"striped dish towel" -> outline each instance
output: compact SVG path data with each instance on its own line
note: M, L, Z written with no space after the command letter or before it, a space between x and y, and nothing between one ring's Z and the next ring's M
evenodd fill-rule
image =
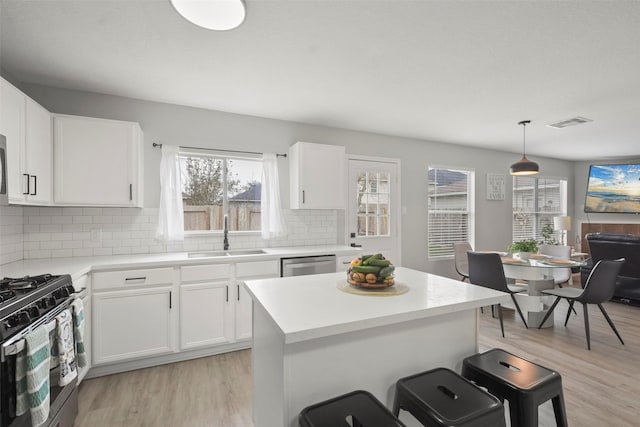
M20 416L30 410L33 427L43 424L48 419L50 407L49 380L49 362L50 358L49 335L46 325L41 325L25 337L25 348L17 355L16 362L16 415Z
M74 335L75 337L76 355L78 367L85 367L87 364L87 357L84 345L83 336L84 338L84 312L83 303L80 298L75 298L71 305L73 314Z
M59 386L64 386L68 384L77 377L77 371L74 344L74 336L72 322L72 315L70 310L66 309L56 316L57 325L56 328L56 333L60 371Z

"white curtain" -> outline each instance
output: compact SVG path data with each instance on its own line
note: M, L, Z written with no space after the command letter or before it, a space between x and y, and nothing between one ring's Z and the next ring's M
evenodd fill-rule
M261 227L263 239L271 239L286 234L286 228L282 217L280 197L277 157L275 154L264 153L263 158L262 185L261 190Z
M160 166L160 182L161 186L160 195L159 217L158 228L156 234L156 239L167 241L180 241L184 240L184 221L183 212L182 191L179 160L179 147L162 144L162 156Z

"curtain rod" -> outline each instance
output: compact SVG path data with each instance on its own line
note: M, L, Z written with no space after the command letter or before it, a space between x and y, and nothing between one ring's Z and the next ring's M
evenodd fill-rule
M239 153L250 154L265 154L261 152L246 151L236 150L221 149L205 148L199 147L183 146L179 146L179 148L190 149L203 150L223 152ZM153 148L158 147L162 147L162 144L156 143L152 143ZM279 157L287 157L287 154L281 154L277 153L276 156Z

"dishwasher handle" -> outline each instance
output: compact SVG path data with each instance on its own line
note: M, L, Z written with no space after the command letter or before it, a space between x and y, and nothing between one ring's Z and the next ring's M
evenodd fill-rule
M311 267L318 267L326 265L329 265L334 266L336 262L332 261L321 261L319 262L297 263L295 263L289 264L285 267L292 270L297 269L299 269Z

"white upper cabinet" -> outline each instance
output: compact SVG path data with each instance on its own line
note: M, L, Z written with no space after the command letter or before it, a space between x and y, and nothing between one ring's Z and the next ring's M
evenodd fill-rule
M53 114L54 140L54 202L60 205L142 207L142 132L138 123L85 117Z
M51 113L31 99L27 97L26 102L26 144L25 151L26 157L25 161L26 165L25 171L29 174L28 193L25 200L30 203L49 204L52 200L52 136Z
M46 205L51 203L52 195L52 156L51 113L5 80L0 78L0 133L7 137L9 199L10 203Z
M24 200L22 185L23 181L22 176L22 167L21 162L24 157L25 134L26 132L25 126L26 110L25 95L9 83L3 79L0 79L0 133L6 137L7 147L8 193L10 202L13 203Z
M344 146L327 145L304 142L298 142L289 148L290 176L290 209L344 209L345 205L346 153Z

